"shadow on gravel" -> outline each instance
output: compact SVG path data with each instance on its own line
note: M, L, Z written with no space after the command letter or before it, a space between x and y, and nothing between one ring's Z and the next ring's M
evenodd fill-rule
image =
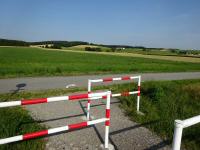
M95 125L91 126L93 127L98 137L102 144L104 143L104 141L99 132ZM109 135L109 140L112 145L114 146L115 150L119 150L118 149L114 142ZM79 103L85 115L87 115L87 113L84 108L85 108L82 104L80 100ZM102 105L106 105L104 104L99 104ZM91 107L92 107L92 106L91 105Z
M91 105L90 108L91 108L100 106L105 105L107 104L101 103L103 104ZM112 102L109 104L114 104L121 103L119 101L117 102ZM83 106L83 109L88 108L85 106ZM85 111L85 113L86 113L86 112Z
M110 132L110 135L114 135L117 134L131 130L141 127L143 127L147 125L153 124L158 122L158 120L154 121L152 121L145 123L136 125L122 129L116 131Z
M73 115L64 117L56 118L45 120L40 120L36 121L32 122L34 121L26 122L22 122L22 124L30 124L35 122L39 123L43 123L53 121L65 119L67 119L71 118L84 116L86 114L76 114L78 115Z
M112 145L114 146L115 150L118 150L119 149L114 142L111 137L111 136L122 133L123 132L129 131L140 127L145 127L146 125L155 124L153 123L158 123L159 121L160 120L155 120L153 121L147 122L142 124L138 124L133 126L122 129L116 131L110 132L109 136L109 140ZM157 144L150 147L150 148L144 150L156 150L166 146L167 145L171 144L170 143L169 141L164 141L162 142ZM95 126L96 125L91 126L93 127L96 133L102 144L104 143L104 141L100 134L98 130ZM87 115L87 113L85 109L87 107L83 106L83 105L80 100L79 103L85 115ZM90 107L96 107L102 105L106 105L104 104L99 104L97 105L93 105ZM120 103L118 102L112 102L111 104Z
M161 142L146 149L144 150L158 150L168 145L169 147L170 145L171 144L169 140L165 140Z

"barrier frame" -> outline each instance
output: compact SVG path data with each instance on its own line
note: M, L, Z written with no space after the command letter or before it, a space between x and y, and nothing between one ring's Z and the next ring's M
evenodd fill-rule
M79 100L87 98L91 98L89 99L94 100L101 99L102 97L106 97L107 101L106 102L106 109L105 118L102 118L94 120L77 123L55 128L53 128L45 130L29 133L23 134L25 135L20 135L6 138L0 139L0 145L14 142L32 139L56 133L63 132L68 130L72 130L89 126L99 123L105 122L105 148L108 148L109 138L110 115L110 103L111 91L107 91L107 92L96 93L84 94L72 95L68 96L56 97L46 98L38 99L24 100L20 101L2 102L0 104L0 108L10 107L22 105L31 105L35 104L53 102L57 101L70 100Z
M183 129L189 127L198 123L200 123L200 115L184 120L175 120L175 126L173 139L172 150L180 150L181 146L181 142Z
M118 77L110 78L94 79L89 79L88 82L88 93L91 93L92 87L92 83L99 83L116 81L127 80L131 80L138 79L137 82L138 86L138 90L137 91L125 92L115 94L111 94L111 98L112 97L127 96L137 94L137 112L139 112L140 108L140 93L141 79L141 75L137 75L139 76L128 76ZM87 120L88 120L92 119L90 117L90 107L91 103L90 98L88 98L87 107Z

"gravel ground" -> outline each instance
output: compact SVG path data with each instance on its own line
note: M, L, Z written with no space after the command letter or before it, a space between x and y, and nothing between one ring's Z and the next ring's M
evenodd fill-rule
M59 77L37 77L31 78L33 77L22 78L4 79L0 79L0 93L14 93L22 91L38 91L43 90L60 88L64 88L68 85L74 84L78 87L87 87L87 83L88 79L95 79L109 77L117 77L129 75L138 75L136 74L111 74L109 75L91 75L79 76ZM200 72L180 72L178 73L144 73L140 74L142 77L142 81L157 80L174 80L191 79L195 79L200 78ZM113 83L117 83L117 82L110 82ZM118 83L122 83L123 82L119 82ZM96 84L94 85L98 85L100 84Z
M119 101L116 99L111 99L111 122L109 142L113 145L116 150L151 150L160 149L167 150L171 148L160 138L141 125L129 120L122 111L119 107ZM40 105L32 105L26 106L32 116L42 124L46 125L48 128L52 128L67 125L74 123L78 123L83 121L85 117L85 111L86 101L75 101L71 102L63 101L62 102L42 104ZM102 150L101 145L104 141L104 123L93 126L76 130L53 135L46 137L47 141L46 149L49 150ZM91 113L95 120L96 119L101 118L105 116L105 103L101 100L92 101ZM154 123L152 122L147 122L147 124Z

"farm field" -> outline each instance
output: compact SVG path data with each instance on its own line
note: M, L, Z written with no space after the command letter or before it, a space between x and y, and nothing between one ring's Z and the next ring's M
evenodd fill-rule
M91 52L81 52L83 53L78 52L66 51L66 52L55 50L46 50L37 48L33 48L25 47L26 48L18 47L0 47L0 78L18 77L31 76L53 76L58 75L62 76L69 75L94 74L119 73L126 73L149 72L172 72L195 71L200 71L200 63L179 62L163 60L145 58L129 57L126 53L126 57L122 56L117 56L113 53L112 55L98 54Z
M94 48L100 48L101 50L102 51L107 52L105 51L110 51L111 49L107 47L100 46L90 45L76 45L78 46L66 47L68 48L64 47L63 48L63 49L67 49L81 51L85 51L86 46L87 47Z
M163 54L152 54L154 53L148 54L142 53L138 53L130 52L132 53L124 52L92 52L92 53L99 54L109 55L116 56L132 57L141 58L146 58L162 60L166 60L180 62L185 62L200 63L200 58L198 57L181 56L171 55L171 56ZM84 51L82 50L80 51L76 50L76 51L72 49L72 50L68 48L66 48L62 50L56 49L59 51L67 51L81 53L91 53L91 52ZM47 50L51 50L53 49L49 49ZM156 52L159 53L161 52Z
M124 50L125 52L132 53L140 54L147 55L153 55L168 56L177 56L179 55L168 50L146 50L146 51L139 49L138 50L136 49L126 48L128 49Z
M139 123L144 124L144 126L150 129L155 132L166 140L166 142L171 144L172 142L174 130L174 119L180 119L182 120L190 118L200 114L200 84L200 80L184 80L182 81L162 81L146 82L142 83L141 90L141 111L146 115L142 116L137 114L136 111L136 96L130 97L121 97L121 107L125 110L127 115L133 120ZM200 131L200 125L198 124L187 128L186 127L183 131L182 146L189 150L200 150L200 137L199 139ZM134 87L134 86L130 84L120 85L111 87L112 90L117 91L121 89L128 91Z
M94 52L92 53L101 54L119 56L137 57L142 58L147 58L163 60L177 61L186 62L200 63L200 55L179 55L168 50L156 50L144 51L140 49L134 49L128 48L124 50L120 50L118 51L112 52L111 48L98 46L92 46L95 47L101 48L102 51L100 52ZM67 51L85 53L90 53L86 51L85 52L85 45L81 45L79 46L69 47L67 48L63 47L62 50L56 49L60 51L66 50ZM50 49L48 50L53 50L51 49Z

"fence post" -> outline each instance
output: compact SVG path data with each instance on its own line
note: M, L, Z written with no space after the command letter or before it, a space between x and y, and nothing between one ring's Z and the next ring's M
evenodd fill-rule
M140 90L141 80L141 76L139 76L138 81L138 90L137 103L137 112L139 112L140 106Z
M105 148L108 148L109 138L109 133L110 119L110 105L111 93L109 90L107 95L106 110L106 115L105 113L106 119L108 119L105 123Z
M173 139L172 150L180 150L181 146L181 142L183 127L183 121L179 120L175 120L175 126Z
M91 101L88 97L87 108L87 120L90 120L90 105ZM88 94L92 93L91 92L91 82L92 81L88 80Z

